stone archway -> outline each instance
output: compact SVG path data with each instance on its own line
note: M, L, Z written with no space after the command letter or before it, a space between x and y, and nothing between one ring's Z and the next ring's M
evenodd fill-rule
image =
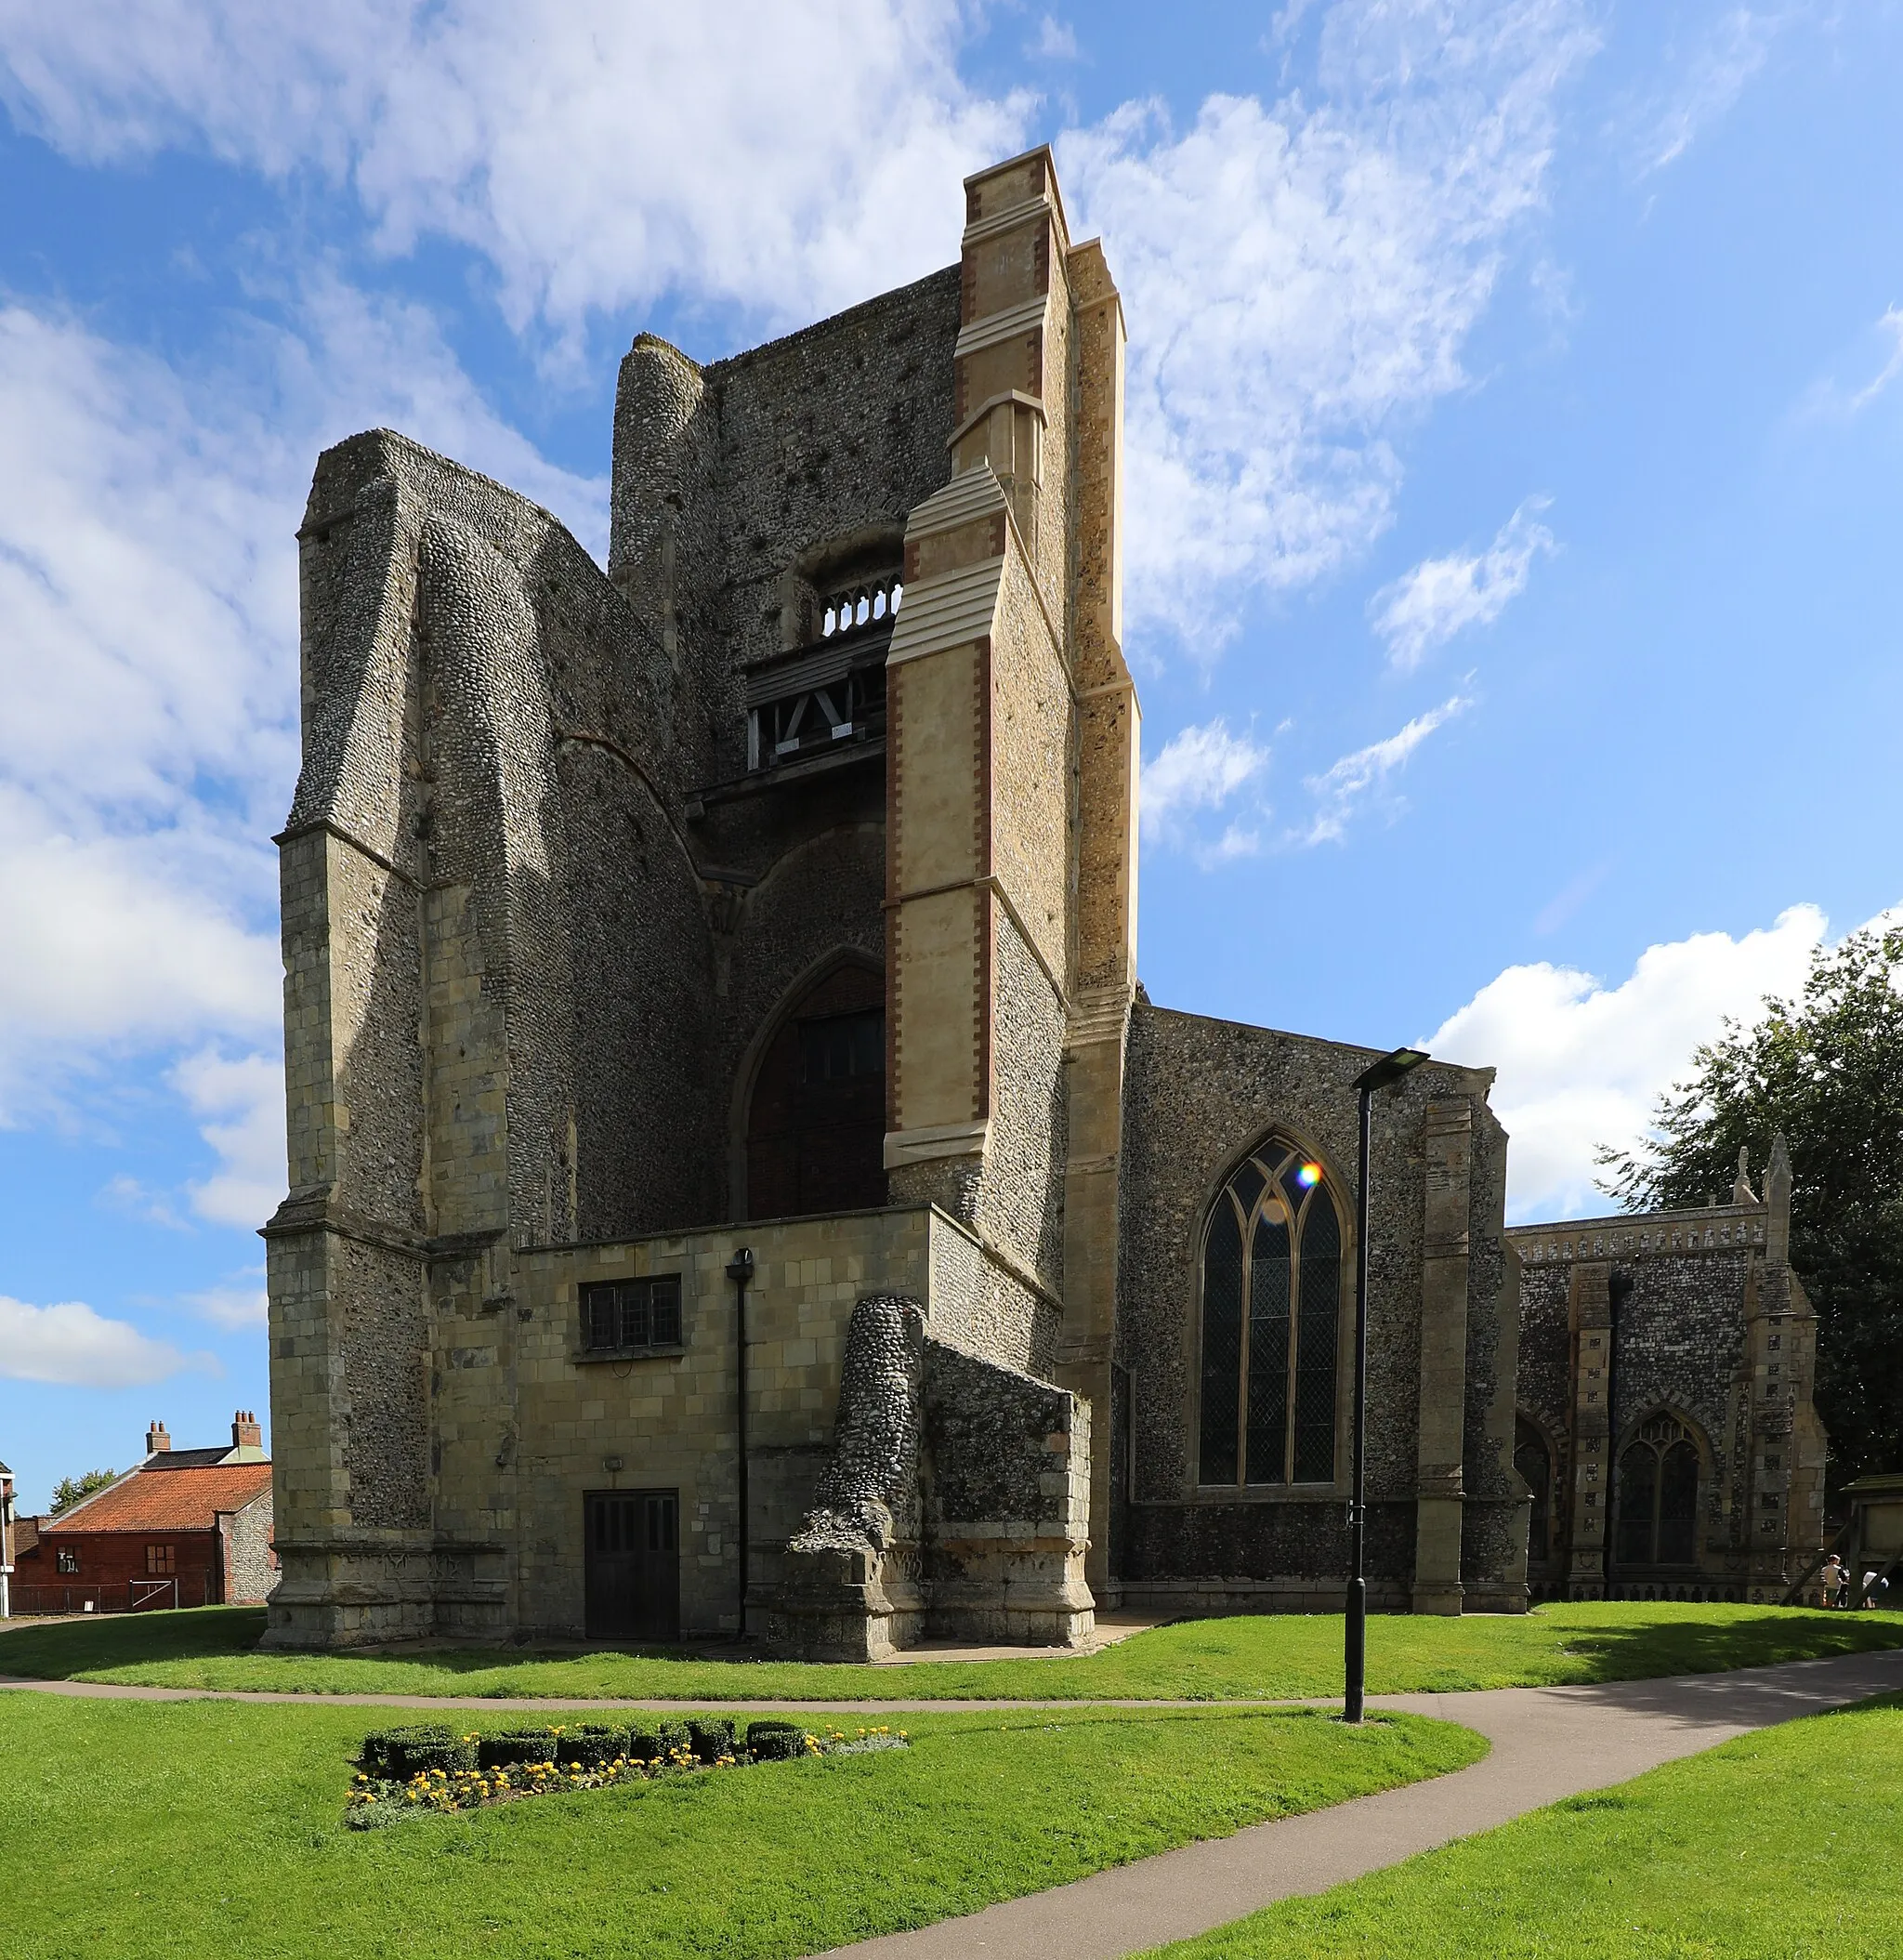
M887 1202L883 1159L886 1114L884 978L877 969L858 960L844 960L817 978L783 1007L755 1073L746 1123L746 1217L756 1219L870 1208Z

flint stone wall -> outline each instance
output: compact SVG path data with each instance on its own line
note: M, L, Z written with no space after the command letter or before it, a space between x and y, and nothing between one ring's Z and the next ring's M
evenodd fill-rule
M1196 1484L1195 1374L1199 1346L1201 1240L1209 1207L1234 1164L1273 1129L1315 1155L1343 1202L1345 1277L1351 1275L1357 1109L1353 1080L1376 1056L1345 1045L1161 1009L1140 998L1131 1013L1122 1132L1119 1361L1131 1374L1135 1474L1127 1579L1147 1588L1238 1584L1337 1587L1345 1572L1345 1449L1337 1447L1338 1481L1325 1493L1227 1496ZM1499 1395L1499 1324L1507 1256L1502 1242L1505 1137L1484 1103L1491 1074L1430 1062L1374 1099L1371 1138L1372 1193L1367 1473L1370 1572L1399 1603L1413 1573L1412 1505L1416 1488L1425 1182L1425 1104L1464 1096L1474 1102L1467 1328L1467 1480L1487 1499L1505 1495L1509 1472L1487 1428ZM1510 1532L1476 1546L1476 1559L1491 1574L1509 1546ZM1337 1443L1347 1435L1350 1367L1340 1367ZM1344 1286L1344 1329L1350 1327L1351 1284ZM1376 1514L1411 1522L1375 1529Z
M921 1303L898 1296L860 1298L848 1329L833 1452L817 1482L814 1507L789 1545L768 1632L778 1646L808 1658L879 1658L926 1636L1060 1645L1077 1644L1093 1628L1092 1602L1081 1571L1088 1527L1089 1410L1069 1392L954 1347L932 1335Z

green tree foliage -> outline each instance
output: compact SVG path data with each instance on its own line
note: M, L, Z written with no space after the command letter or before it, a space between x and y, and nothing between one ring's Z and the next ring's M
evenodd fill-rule
M53 1494L52 1514L58 1515L114 1480L118 1473L112 1468L88 1470L76 1478L64 1477L56 1484Z
M1817 1401L1831 1439L1831 1486L1867 1471L1903 1468L1903 929L1853 934L1834 950L1818 949L1800 1000L1766 999L1766 1018L1749 1029L1728 1019L1719 1039L1696 1050L1692 1075L1659 1100L1652 1135L1633 1151L1601 1148L1602 1188L1633 1209L1692 1207L1729 1191L1740 1147L1761 1169L1778 1132L1787 1138L1793 1177L1791 1257L1820 1318Z

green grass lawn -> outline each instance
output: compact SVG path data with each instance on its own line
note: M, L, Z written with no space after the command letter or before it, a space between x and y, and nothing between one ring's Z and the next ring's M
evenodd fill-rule
M1161 1949L1176 1960L1860 1960L1903 1953L1903 1709L1886 1701L1766 1730L1660 1769L1613 1790L1578 1796L1504 1826L1306 1901L1290 1901L1202 1939Z
M347 1692L698 1700L1000 1699L1279 1699L1339 1693L1343 1628L1339 1616L1255 1616L1182 1623L1135 1636L1091 1658L921 1664L903 1667L698 1660L617 1652L554 1655L458 1650L378 1657L254 1653L262 1609L217 1608L0 1630L0 1675L210 1688ZM1638 1678L1725 1669L1846 1651L1903 1647L1903 1615L1720 1605L1614 1603L1545 1607L1526 1616L1376 1617L1369 1623L1369 1688L1371 1692L1432 1691Z
M74 1954L175 1960L336 1960L423 1953L771 1960L963 1913L1187 1842L1459 1768L1486 1753L1482 1739L1449 1724L1397 1717L1358 1732L1316 1711L965 1713L911 1717L907 1751L785 1763L530 1801L360 1834L341 1824L349 1758L376 1716L342 1706L81 1701L0 1694L0 1835L15 1901L0 1946L11 1960L68 1960Z

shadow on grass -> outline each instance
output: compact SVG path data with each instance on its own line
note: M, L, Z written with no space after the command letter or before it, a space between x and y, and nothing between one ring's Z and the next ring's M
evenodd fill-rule
M344 1654L257 1654L262 1608L213 1608L46 1625L20 1623L0 1633L0 1675L51 1680L113 1673L183 1687L249 1690L376 1691L500 1697L879 1698L1114 1699L1221 1701L1325 1696L1340 1691L1341 1621L1338 1615L1254 1616L1182 1622L1150 1630L1091 1656L919 1664L899 1669L799 1664L730 1646L707 1651L543 1645L495 1649L418 1645ZM1731 1671L1838 1654L1903 1648L1903 1615L1692 1603L1617 1602L1548 1606L1526 1616L1380 1616L1370 1626L1370 1689L1377 1692L1436 1692L1520 1686L1629 1682Z
M1608 1682L1729 1671L1843 1653L1903 1648L1903 1620L1889 1612L1851 1614L1767 1607L1756 1610L1730 1607L1724 1618L1703 1616L1697 1606L1680 1607L1687 1618L1660 1619L1658 1607L1639 1608L1627 1619L1617 1602L1595 1607L1593 1618L1568 1626L1561 1641L1562 1651L1587 1665L1590 1679Z

